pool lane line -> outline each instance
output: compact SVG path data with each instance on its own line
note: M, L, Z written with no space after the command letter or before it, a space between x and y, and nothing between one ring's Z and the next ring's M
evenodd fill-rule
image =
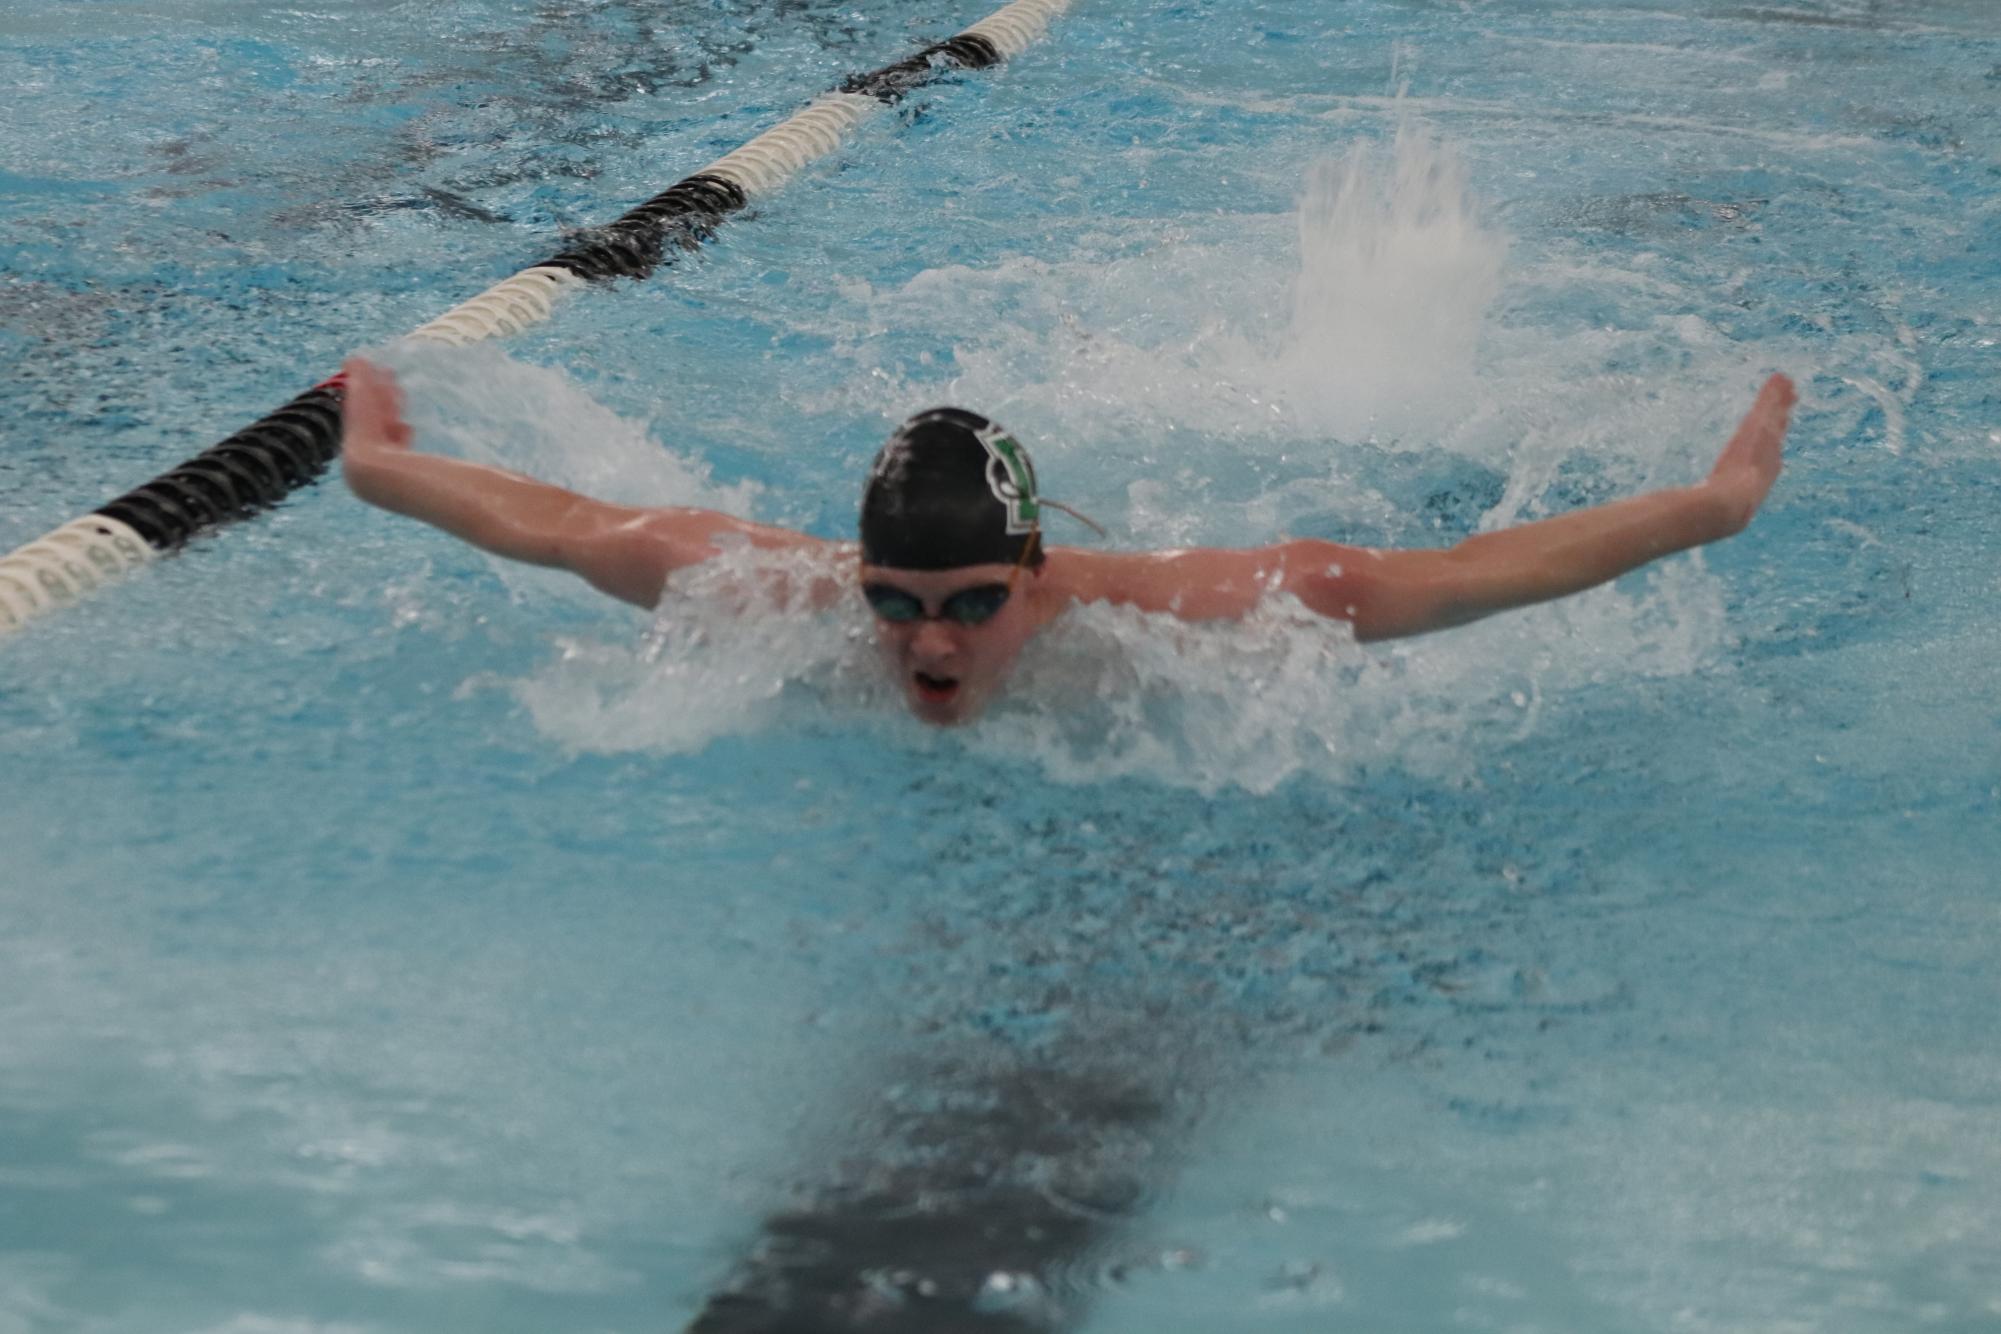
M558 254L503 281L414 330L407 337L454 346L507 336L548 318L558 298L579 283L648 276L680 252L702 246L725 218L835 149L861 120L947 72L992 66L1025 50L1071 0L1015 0L959 33L878 70L851 77L803 110L604 226L581 233ZM274 505L322 474L340 450L342 383L336 375L158 477L0 558L0 638L89 594L209 530Z

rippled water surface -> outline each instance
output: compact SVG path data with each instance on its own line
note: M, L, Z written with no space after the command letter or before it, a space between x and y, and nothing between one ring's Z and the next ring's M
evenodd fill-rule
M2001 13L1987 0L1540 4L1084 1L1011 66L925 89L652 281L582 294L507 346L449 354L393 348L425 444L627 499L696 503L844 536L865 462L895 419L941 400L982 407L1024 436L1050 493L1104 521L1119 544L1259 543L1279 533L1420 546L1698 475L1770 369L1802 385L1786 476L1747 535L1566 603L1403 644L1366 647L1284 606L1223 632L1097 609L1060 625L979 727L941 736L910 723L877 677L861 609L745 620L699 576L649 620L546 574L507 569L324 484L0 645L0 1333L381 1334L569 1330L1973 1331L2001 1327L2001 901L2001 562ZM138 484L404 330L711 160L822 90L982 16L947 3L180 4L103 1L0 13L0 551Z

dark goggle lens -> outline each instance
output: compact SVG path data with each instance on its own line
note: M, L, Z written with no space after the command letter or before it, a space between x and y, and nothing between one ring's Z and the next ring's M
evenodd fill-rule
M902 623L923 618L922 601L906 591L885 585L869 584L863 590L865 598L875 615L884 621Z
M1010 591L1006 584L990 584L963 590L946 599L941 606L941 615L961 625L978 625L990 619L1008 602Z
M1011 592L1006 584L996 583L962 590L945 599L941 605L938 618L967 626L979 625L992 618L1008 601ZM864 585L863 593L874 614L885 622L904 623L926 618L922 600L905 590L882 584Z

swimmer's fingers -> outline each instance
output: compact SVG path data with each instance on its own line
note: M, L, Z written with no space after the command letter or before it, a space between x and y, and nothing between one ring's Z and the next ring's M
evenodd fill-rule
M403 417L403 400L400 388L389 371L360 357L349 357L343 365L344 383L343 407L344 449L384 448L409 449L413 432Z
M1779 474L1783 444L1797 393L1789 377L1776 373L1765 382L1756 400L1719 456L1705 484L1727 501L1733 529L1742 529L1763 502Z

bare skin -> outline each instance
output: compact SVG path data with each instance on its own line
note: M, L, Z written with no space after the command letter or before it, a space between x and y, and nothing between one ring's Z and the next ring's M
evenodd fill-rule
M1348 622L1362 641L1416 635L1583 591L1654 560L1741 532L1759 509L1780 471L1782 446L1796 394L1787 376L1771 375L1705 480L1470 538L1443 550L1379 550L1305 538L1254 548L1121 553L1054 547L1037 569L984 564L932 572L861 565L857 547L695 508L647 508L609 504L497 468L415 452L391 374L357 357L346 364L343 463L348 484L365 500L431 524L502 557L573 571L607 594L651 610L658 605L672 574L737 546L799 553L816 569L809 600L828 605L853 583L886 582L920 597L929 616L905 623L877 622L878 640L914 715L942 726L971 720L999 688L1024 644L1072 605L1105 602L1197 621L1240 618L1271 594L1290 594L1315 613ZM955 592L990 583L1010 583L1014 593L991 619L972 627L936 617L940 605Z

